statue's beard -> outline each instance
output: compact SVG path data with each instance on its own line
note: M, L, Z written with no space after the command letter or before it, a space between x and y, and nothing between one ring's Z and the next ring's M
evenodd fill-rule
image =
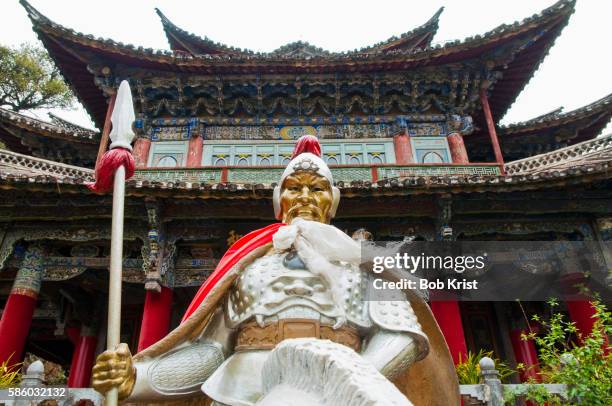
M325 222L325 217L322 210L319 207L312 204L299 204L291 207L286 214L285 218L285 222L290 223L294 219L299 217L308 220L323 222Z

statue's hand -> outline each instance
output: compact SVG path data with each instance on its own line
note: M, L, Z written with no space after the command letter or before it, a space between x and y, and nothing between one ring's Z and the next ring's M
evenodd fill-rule
M136 377L136 371L134 367L131 354L127 344L121 343L113 350L108 350L99 355L93 368L92 385L94 389L103 394L107 393L111 388L118 387L119 399L124 399L129 396L134 386Z

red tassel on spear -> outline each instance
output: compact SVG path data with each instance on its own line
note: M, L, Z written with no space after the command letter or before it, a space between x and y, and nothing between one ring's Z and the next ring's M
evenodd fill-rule
M132 97L128 82L124 80L120 84L111 117L112 129L109 136L112 142L107 152L103 155L96 168L96 183L86 185L95 192L104 193L113 189L113 196L109 282L107 345L107 349L115 350L120 341L121 290L122 272L125 186L126 180L134 174L135 161L131 153L132 149L131 143L135 135L132 129L132 125L135 119ZM116 406L118 402L118 388L113 388L105 394L107 406Z
M135 161L130 150L120 147L109 150L104 154L95 170L95 177L96 181L85 184L89 189L97 193L107 193L113 188L113 182L116 170L121 166L125 167L126 172L125 177L126 180L130 178L134 175L135 165Z
M108 151L105 152L96 166L95 171L95 182L86 184L89 189L97 193L108 193L112 188L116 170L121 166L124 166L126 171L125 177L126 181L134 175L135 161L131 153L132 149L131 145L134 135L132 128L132 124L135 119L131 91L128 82L124 80L121 83L118 91L111 118L112 126L111 132L109 136L112 142Z

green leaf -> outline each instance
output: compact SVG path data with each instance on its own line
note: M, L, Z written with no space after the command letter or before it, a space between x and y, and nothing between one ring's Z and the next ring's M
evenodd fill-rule
M30 44L22 44L21 46L13 48L0 45L0 106L9 108L15 111L43 108L72 108L75 102L75 98L66 83L62 80L60 72L44 49Z

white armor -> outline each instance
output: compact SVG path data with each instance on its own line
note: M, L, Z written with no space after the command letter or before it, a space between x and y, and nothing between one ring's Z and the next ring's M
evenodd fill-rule
M344 299L340 305L335 303L329 284L321 275L315 274L308 270L299 258L293 253L277 253L262 257L253 262L238 279L235 287L229 297L227 308L228 327L233 328L254 317L261 326L270 322L288 318L306 318L319 319L322 324L335 325L344 315L353 327L369 329L372 325L367 314L367 307L363 301L369 281L356 266L344 264L344 272L339 280ZM293 258L287 261L287 257Z
M216 320L196 339L148 364L145 371L149 381L148 399L152 395L151 390L159 395L185 394L198 392L201 384L203 392L221 404L234 405L253 405L262 393L260 373L269 350L258 350L234 352L232 336L246 323L255 320L262 326L284 319L308 319L319 320L322 325L333 326L339 317L345 315L347 325L360 331L364 342L362 355L373 363L384 375L393 376L417 360L425 356L428 348L427 338L422 332L410 305L407 301L364 301L371 277L354 265L346 263L336 264L344 271L339 279L343 293L341 306L335 303L329 283L318 274L312 273L294 253L277 252L259 258L247 267L231 289L224 304L225 312L219 310L215 316ZM232 354L223 361L223 354ZM176 373L175 368L181 368L182 373ZM236 387L235 382L240 382L240 388Z

